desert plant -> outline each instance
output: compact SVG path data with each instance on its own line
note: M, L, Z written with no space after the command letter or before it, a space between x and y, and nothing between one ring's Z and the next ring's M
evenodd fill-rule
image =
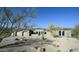
M79 37L79 25L76 25L74 29L72 31L72 36L75 37Z

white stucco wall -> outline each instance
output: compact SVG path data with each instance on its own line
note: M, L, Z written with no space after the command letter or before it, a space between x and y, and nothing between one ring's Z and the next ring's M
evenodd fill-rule
M54 32L53 30L53 35L55 35L59 36L59 31L63 32L64 31L64 36L61 37L71 37L71 30L56 30ZM61 34L62 34L62 33L61 32Z
M71 37L71 30L65 30L65 36L67 37Z
M29 31L25 31L24 34L24 36L22 37L29 38Z
M53 33L50 32L46 30L40 29L35 29L34 31L35 33L38 32L38 34L31 34L33 35L29 36L29 30L24 31L23 37L22 34L23 31L21 31L17 32L17 36L21 37L32 38L36 39L39 38L43 38L41 37L44 36L44 38L48 38L48 39L52 38L56 35L59 36L59 35L59 31L62 31L60 32L64 31L64 36L60 36L61 37L71 37L71 30L58 30L53 30ZM44 32L42 33L46 32L47 33L43 35L43 34L41 33ZM40 31L40 36L39 34ZM12 34L11 37L13 34L12 32Z
M24 31L19 31L21 32L17 32L17 36L22 37L22 32Z

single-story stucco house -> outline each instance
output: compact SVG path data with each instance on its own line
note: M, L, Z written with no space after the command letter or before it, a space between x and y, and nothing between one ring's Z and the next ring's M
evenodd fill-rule
M12 36L16 36L30 38L28 37L33 38L43 38L41 37L47 38L51 36L54 37L71 37L71 33L72 29L68 28L58 29L52 29L53 32L51 32L47 29L43 28L32 28L34 29L29 29L23 30L15 31L10 35Z

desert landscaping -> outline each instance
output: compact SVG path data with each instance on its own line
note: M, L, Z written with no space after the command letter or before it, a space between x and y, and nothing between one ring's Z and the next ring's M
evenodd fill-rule
M0 8L0 52L79 52L79 23L78 22L79 18L79 12L78 14L79 8L62 8L64 7L60 8L56 7L55 9L54 7L48 8L43 8L39 7L41 8L24 7L4 7Z
M53 38L55 37L51 36L51 33L49 34L47 39L38 38L34 39L36 38L32 38L26 39L25 37L21 37L15 36L16 37L12 36L8 37L3 39L0 43L0 52L78 52L79 50L79 46L78 48L79 44L79 39L77 38L71 38L67 37L69 38L65 37L61 37ZM16 39L17 38L19 39Z

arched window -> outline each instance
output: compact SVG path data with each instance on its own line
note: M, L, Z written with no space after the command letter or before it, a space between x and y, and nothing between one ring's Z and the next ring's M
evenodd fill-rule
M59 31L59 36L61 36L61 31Z
M62 35L63 37L65 33L63 32L65 31L62 31Z

